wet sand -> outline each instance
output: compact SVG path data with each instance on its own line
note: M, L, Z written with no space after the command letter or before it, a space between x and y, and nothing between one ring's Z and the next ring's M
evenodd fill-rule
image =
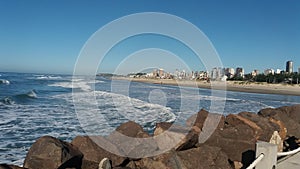
M277 84L269 84L265 83L249 82L236 81L218 82L211 82L211 83L204 81L181 80L167 79L157 79L135 78L119 77L115 77L112 79L121 80L125 80L137 82L156 84L181 86L194 87L210 89L223 90L231 91L246 92L253 93L270 94L291 95L300 96L300 85Z

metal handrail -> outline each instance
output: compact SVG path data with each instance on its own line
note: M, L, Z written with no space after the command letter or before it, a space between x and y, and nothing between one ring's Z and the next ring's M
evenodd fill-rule
M246 169L252 169L263 159L265 155L264 154L260 154ZM300 152L300 147L296 149L288 152L279 152L277 153L277 157L279 157L291 155L295 154Z
M296 149L288 152L279 152L277 153L277 157L279 157L291 155L295 154L299 152L300 152L300 147Z
M250 164L252 165L250 165L245 169L252 169L263 159L264 155L265 154L261 154Z

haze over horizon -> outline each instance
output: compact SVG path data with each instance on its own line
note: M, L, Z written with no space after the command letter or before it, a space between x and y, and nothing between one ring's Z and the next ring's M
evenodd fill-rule
M294 72L300 67L300 18L300 2L295 0L279 1L280 0L252 1L241 1L235 0L223 2L215 1L190 1L186 2L178 1L167 2L155 1L111 1L107 2L93 1L84 2L80 1L44 1L24 1L10 0L12 1L0 1L0 72L60 73L69 74L73 72L77 57L87 40L100 28L114 20L127 15L144 12L160 12L178 16L190 22L199 28L211 41L219 55L224 67L244 67L246 74L256 68L262 72L266 68L285 69L285 62L291 59L294 63ZM103 72L115 72L117 65L125 58L135 52L150 48L159 48L178 55L180 59L185 60L188 67L192 70L204 70L203 64L189 58L194 54L182 44L167 37L151 35L133 37L121 42L109 52L99 69ZM128 73L132 72L132 66L123 67L124 72ZM144 63L149 63L152 59L142 54ZM174 63L165 69L179 69L184 66L174 67ZM164 63L170 61L162 59Z

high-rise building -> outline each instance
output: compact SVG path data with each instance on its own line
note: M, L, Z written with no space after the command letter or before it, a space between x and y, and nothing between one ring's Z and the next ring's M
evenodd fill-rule
M270 74L274 75L274 72L276 72L272 69L268 69L264 70L264 75L266 75L266 76Z
M234 74L235 74L234 69L235 68L226 68L225 71L225 75L229 78L233 78Z
M216 80L218 77L218 68L213 68L211 72L211 76L209 77L213 80Z
M213 68L211 72L211 80L220 80L224 75L224 69L219 67L215 67L217 68Z
M293 73L293 62L291 61L287 61L286 64L286 72L289 73Z
M160 78L164 77L164 69L160 68L159 71L159 77L162 77Z
M300 74L300 66L298 69L298 74Z
M252 71L251 74L253 76L257 76L259 74L259 70L256 70L256 69Z
M236 68L236 75L237 77L241 77L244 78L244 69L240 67Z
M277 69L275 70L275 74L281 74L281 71L283 70Z

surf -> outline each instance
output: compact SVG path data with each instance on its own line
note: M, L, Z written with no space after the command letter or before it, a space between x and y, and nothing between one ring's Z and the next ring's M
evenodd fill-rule
M11 96L7 96L0 100L1 103L7 105L12 105L18 103L24 103L30 101L34 99L37 99L38 97L35 90L32 90L28 92L23 94L19 94Z
M0 79L0 84L4 84L9 85L10 83L11 82L5 79Z

